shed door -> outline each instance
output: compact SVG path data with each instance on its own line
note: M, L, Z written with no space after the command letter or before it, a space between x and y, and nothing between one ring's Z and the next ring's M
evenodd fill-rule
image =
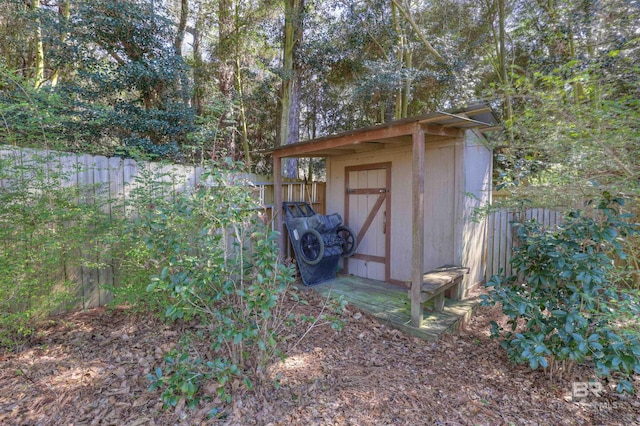
M361 277L386 281L390 281L390 239L391 163L375 164L345 167L345 223L354 230L357 236L358 248L355 254L345 262L345 272Z

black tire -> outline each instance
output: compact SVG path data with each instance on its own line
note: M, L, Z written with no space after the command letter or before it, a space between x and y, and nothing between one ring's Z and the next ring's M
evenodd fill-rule
M352 229L347 226L342 225L337 228L336 232L338 236L342 241L343 251L342 256L349 257L353 255L357 249L357 245L356 236Z
M316 265L321 261L325 251L325 247L323 239L319 232L313 229L308 229L303 232L299 241L299 252L301 256L301 260L310 265Z

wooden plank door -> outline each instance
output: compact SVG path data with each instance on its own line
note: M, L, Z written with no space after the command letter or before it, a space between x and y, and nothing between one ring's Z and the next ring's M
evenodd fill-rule
M390 281L390 250L391 162L345 167L345 223L357 234L358 248L356 253L345 261L345 272L353 274L361 277L385 281Z

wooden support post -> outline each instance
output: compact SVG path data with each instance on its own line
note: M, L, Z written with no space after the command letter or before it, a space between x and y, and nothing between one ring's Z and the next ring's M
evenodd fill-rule
M465 208L465 199L467 196L465 192L465 169L464 165L465 145L466 141L464 136L456 141L454 148L454 214L454 238L453 242L454 250L453 265L468 265L468 258L464 255L465 247L464 240L465 224L467 220ZM464 286L460 284L458 292L462 291ZM464 279L465 283L468 280Z
M417 126L413 132L412 138L413 142L412 183L412 272L411 295L411 322L414 327L420 327L423 319L423 314L421 296L421 288L423 280L424 266L424 191L425 169L425 134L421 127Z
M278 240L279 256L281 260L285 258L285 245L283 228L282 205L283 200L282 187L282 161L281 157L273 156L273 170L274 192L274 202L272 212L272 218L274 225L274 229L279 233Z
M445 300L445 297L444 292L440 292L435 296L434 301L434 310L437 312L443 312Z

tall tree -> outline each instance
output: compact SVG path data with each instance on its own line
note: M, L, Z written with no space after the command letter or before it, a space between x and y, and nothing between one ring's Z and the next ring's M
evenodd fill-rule
M240 140L245 166L250 170L252 162L248 137L248 129L244 96L244 89L243 66L241 58L241 38L240 32L243 25L240 12L241 6L239 0L236 0L234 8L234 23L236 36L234 38L234 55L235 59L234 64L235 68L234 72L235 78L235 90L237 94L238 102L238 120Z
M514 85L513 121L510 127L514 140L506 141L509 151L503 151L498 169L505 179L500 183L513 189L514 196L522 196L540 203L571 205L584 197L605 189L612 194L620 194L633 199L632 206L639 206L640 153L636 142L640 136L638 77L639 44L634 23L640 18L640 5L616 0L598 2L586 0L582 2L565 1L521 3L515 5L513 40L516 66L512 74Z
M2 54L2 61L10 70L14 70L23 77L33 76L34 59L33 42L33 35L36 31L35 29L33 15L30 11L30 5L23 1L19 0L10 0L0 2L0 51Z
M74 97L73 115L81 114L81 118L68 121L74 130L82 133L83 145L95 143L94 150L105 149L109 150L122 149L123 153L134 151L155 155L177 155L180 145L184 143L193 123L193 115L189 106L185 104L183 95L177 81L186 81L185 75L186 67L181 57L174 51L175 27L168 11L159 3L115 0L106 0L99 2L81 1L72 6L69 21L68 45L74 47L67 50L64 60L76 68L80 78L58 83L58 93Z
M301 66L300 57L301 45L303 38L304 4L304 0L285 0L285 19L283 43L282 78L282 83L280 95L279 144L284 145L298 141L299 137L300 101L300 70ZM283 174L288 177L294 178L298 176L296 159L288 159L283 168Z
M205 82L206 78L204 70L205 66L203 58L203 45L204 29L206 20L205 15L205 0L197 0L194 23L191 33L193 38L192 47L192 70L193 88L191 101L197 116L202 116L204 111L203 103L203 99L205 92Z
M427 39L422 30L418 25L414 19L411 14L409 3L405 0L405 5L401 4L399 0L392 0L393 5L404 17L411 26L420 41L431 55L433 55L439 62L445 63L445 60L440 54Z
M225 111L220 118L220 126L223 143L227 150L227 154L236 160L239 156L236 138L234 109L235 99L234 89L236 80L235 72L236 68L234 59L235 53L234 47L235 45L234 39L238 36L235 31L234 8L234 0L218 0L218 44L217 48L218 84L220 93L226 101Z
M499 69L500 81L503 87L506 87L510 85L509 78L509 73L507 60L506 43L506 34L505 25L506 19L505 4L505 0L498 0L498 13L499 41L498 45L499 65ZM510 123L513 118L513 111L511 98L508 94L504 98L504 115L507 122ZM509 133L511 139L513 139L513 135Z
M34 86L38 89L44 82L45 78L44 71L45 67L44 48L42 37L42 29L40 13L40 0L30 0L30 8L34 18L33 48L35 53L34 76Z
M182 52L186 29L189 12L189 4L188 0L180 0L179 3L180 6L178 14L178 21L176 35L174 41L174 46L175 54L182 57Z
M58 6L58 13L60 24L60 31L59 40L61 45L64 45L67 39L67 26L69 21L70 15L70 0L60 0ZM53 71L50 79L51 83L51 87L54 88L57 86L61 71L61 69L58 64Z

